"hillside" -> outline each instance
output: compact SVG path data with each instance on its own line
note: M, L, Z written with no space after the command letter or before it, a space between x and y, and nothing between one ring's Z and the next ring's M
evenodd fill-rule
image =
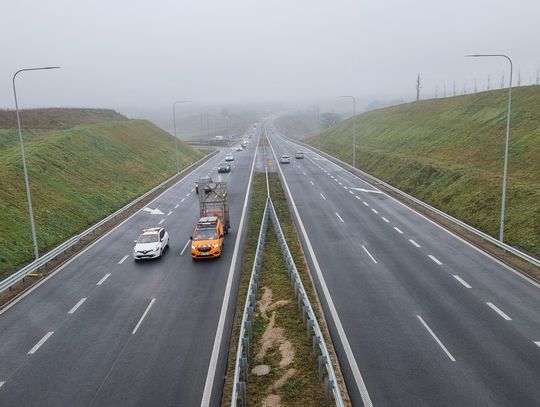
M128 120L113 112L111 119L93 124L82 124L66 129L31 129L24 127L25 145L40 252L44 252L93 224L174 174L176 168L174 142L173 137L146 120ZM0 278L31 259L33 252L17 129L0 129L0 229ZM203 156L199 151L179 141L180 162L182 168ZM120 120L111 120L118 115Z
M498 90L450 98L428 100L371 111L357 116L356 163L359 168L498 238L507 102L507 90ZM509 155L505 241L539 257L540 252L540 86L518 87L513 92L512 118ZM352 134L353 118L320 133L321 149L349 163L352 161ZM316 147L318 138L314 136L307 141Z
M101 123L106 121L119 120L128 120L127 118L118 113L113 110L105 109L71 108L44 108L40 109L30 109L20 111L21 124L23 128L36 129L52 129L56 130L63 129L67 129L77 125ZM16 110L0 110L0 129L8 129L17 127L16 114Z

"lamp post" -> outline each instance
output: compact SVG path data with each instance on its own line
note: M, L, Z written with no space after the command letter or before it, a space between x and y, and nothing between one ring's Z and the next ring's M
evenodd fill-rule
M57 69L61 67L52 66L54 67L49 67L27 68L18 70L13 76L12 82L15 102L17 122L23 167L25 183L26 192L29 210L29 214L31 226L31 229L34 247L34 253L36 260L39 258L39 254L36 234L34 217L33 212L29 182L26 161L24 148L22 131L21 127L17 96L15 82L16 76L20 73L26 71L44 70Z
M513 64L511 58L503 54L472 54L465 57L499 57L506 58L510 64L510 76L508 94L507 122L506 125L506 137L505 144L504 163L503 178L502 195L499 238L500 242L504 242L504 232L505 210L506 195L507 175L508 159L509 141L510 131L511 109L512 85Z
M354 96L350 96L346 95L340 97L345 98L351 98L353 101L353 167L357 168L356 167L356 162L355 158L356 152L356 116L356 100Z
M179 161L178 146L178 142L176 126L176 119L175 108L176 104L186 103L190 101L187 100L183 100L179 101L175 101L173 104L173 114L174 134L175 141L176 155L176 168L177 174L179 171Z

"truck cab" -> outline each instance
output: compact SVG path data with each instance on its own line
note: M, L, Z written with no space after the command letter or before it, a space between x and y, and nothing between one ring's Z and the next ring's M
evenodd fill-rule
M206 216L200 218L193 231L191 238L192 242L191 247L192 259L211 258L216 258L221 256L223 246L224 232L224 224L218 216Z

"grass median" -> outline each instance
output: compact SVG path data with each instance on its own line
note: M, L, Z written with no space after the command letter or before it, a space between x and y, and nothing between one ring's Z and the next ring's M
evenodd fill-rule
M248 401L249 405L283 406L325 406L335 405L333 400L325 401L323 381L319 380L317 359L312 355L311 340L306 333L279 245L273 226L269 223L257 297L257 307L253 321L253 336L249 360L249 374L247 386ZM258 235L266 198L266 182L264 174L256 174L255 178L243 271L241 279L227 373L222 405L230 405L238 339L242 315L257 243ZM288 210L288 206L277 174L269 174L269 182L272 199L284 233L311 302L322 326L319 307L303 256L302 249ZM252 372L255 366L269 372L259 376ZM329 345L328 334L324 337Z

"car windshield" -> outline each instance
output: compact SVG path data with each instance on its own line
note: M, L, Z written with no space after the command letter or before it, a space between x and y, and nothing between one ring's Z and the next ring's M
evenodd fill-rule
M144 234L140 235L139 240L138 238L138 243L154 243L159 241L158 234L156 233L154 234Z
M213 228L209 228L211 229L196 229L193 234L193 240L213 240L218 238L217 234L217 230Z

